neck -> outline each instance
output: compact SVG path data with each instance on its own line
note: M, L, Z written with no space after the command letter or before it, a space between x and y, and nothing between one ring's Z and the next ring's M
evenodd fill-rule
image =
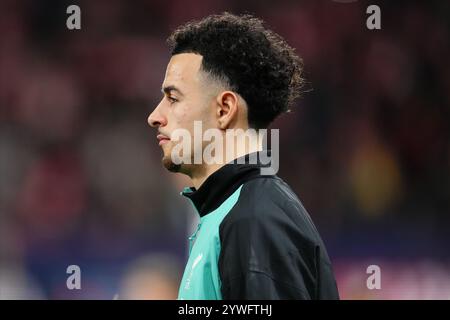
M242 133L224 134L224 140L225 144L223 150L226 150L222 154L220 163L208 164L204 162L201 164L192 166L188 174L192 181L193 186L198 190L208 177L225 165L225 164L250 153L257 152L262 150L262 139L258 137L258 132L248 132Z
M192 171L190 175L191 180L193 185L196 189L199 189L200 187L208 177L221 168L224 164L214 164L212 165L199 165L199 167Z

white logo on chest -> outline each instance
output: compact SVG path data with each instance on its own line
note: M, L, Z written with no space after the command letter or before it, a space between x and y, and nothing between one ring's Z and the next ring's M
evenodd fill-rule
M192 266L188 277L186 281L185 289L188 290L190 289L191 278L193 274L194 270L195 266L196 267L203 257L203 253L200 253L194 260L192 264Z
M190 270L193 270L201 260L203 257L203 253L202 253L198 255L195 259L192 265L192 269Z

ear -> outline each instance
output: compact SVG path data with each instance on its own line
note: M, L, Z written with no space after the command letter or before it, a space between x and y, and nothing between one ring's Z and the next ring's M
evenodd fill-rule
M231 91L222 91L217 97L216 115L219 127L222 130L229 128L233 123L237 121L238 115L239 102L239 98L237 94Z

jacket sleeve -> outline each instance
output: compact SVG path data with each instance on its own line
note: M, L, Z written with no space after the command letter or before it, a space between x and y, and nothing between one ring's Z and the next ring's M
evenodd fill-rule
M306 218L303 224L298 222L299 208L293 205L280 206L270 201L262 199L257 206L240 201L220 226L221 250L219 261L219 267L222 295L224 299L317 299L318 281L318 268L320 252L320 246L310 239L307 234L314 232Z

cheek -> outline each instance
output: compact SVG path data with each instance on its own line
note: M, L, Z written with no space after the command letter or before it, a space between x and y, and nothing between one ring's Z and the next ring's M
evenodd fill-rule
M214 119L215 119L212 107L209 104L205 105L205 102L201 103L200 102L186 101L187 102L180 103L172 109L172 116L173 126L176 128L184 128L190 131L194 128L194 121L201 121L203 129L210 128L214 123Z
M171 122L170 127L172 132L176 130L187 130L192 136L194 131L194 121L197 120L191 106L187 104L180 105L181 103L174 107L171 111Z
M184 124L187 116L188 116L187 109L186 105L182 105L180 104L178 105L173 107L173 109L171 111L171 116L172 124L176 127L183 127L183 122Z
M192 127L193 126L193 122L197 120L202 120L201 115L201 113L197 106L191 104L185 103L181 104L180 103L177 107L173 109L173 115L174 121L177 125L178 127L182 127L188 129Z

